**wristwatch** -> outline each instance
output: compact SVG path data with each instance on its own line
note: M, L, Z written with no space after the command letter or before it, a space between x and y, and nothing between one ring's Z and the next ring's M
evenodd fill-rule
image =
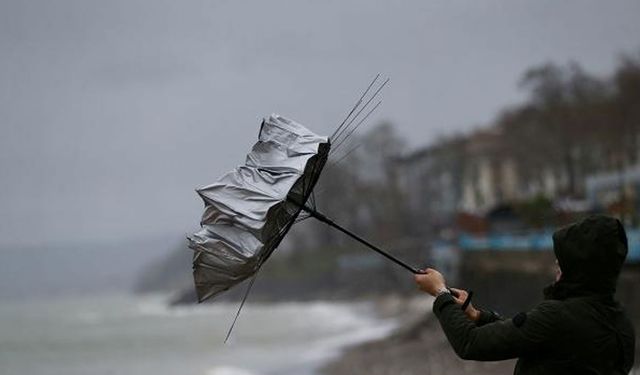
M444 287L437 289L435 296L436 298L444 294L451 294L451 292L448 288Z

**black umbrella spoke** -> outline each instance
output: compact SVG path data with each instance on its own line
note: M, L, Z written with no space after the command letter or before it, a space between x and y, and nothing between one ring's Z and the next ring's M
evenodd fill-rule
M347 124L336 136L331 138L333 143L336 143L340 137L358 117L378 95L390 80L388 77L377 89L375 92L359 110L356 114Z
M305 176L301 176L302 180L302 192L303 196L306 194L307 190L307 177ZM312 168L312 172L315 171L315 166L316 166L315 164Z
M362 101L371 88L378 79L380 75L381 74L377 74L375 78L374 78L353 107L345 118L336 129L334 132L329 138L331 140L333 139L343 126L349 119L354 112L362 102Z
M324 167L326 163L326 158L323 163L317 160L312 164L310 176L316 176ZM311 190L309 194L307 199L312 207L315 209L316 207L316 201L314 191L315 185L311 186ZM307 194L304 185L305 180L303 180L303 194ZM314 181L310 181L311 184L317 184L317 179ZM299 220L301 221L305 219ZM329 145L330 148L330 142Z
M317 208L316 206L316 202L315 191L312 191L310 196L311 200L312 207L315 209Z
M229 329L225 338L224 343L226 344L234 328L241 311L246 301L254 283L256 279L258 272L256 272L251 279L244 294L243 298L240 304L237 312Z
M315 207L315 200L314 191L312 190L307 200L307 202L311 207Z
M266 260L277 247L275 244L270 252L265 258L261 260L257 271L253 274L245 292L242 300L237 312L229 329L225 338L224 342L226 343L231 335L237 321L250 292L257 277L259 271ZM271 242L280 241L284 235L289 229L293 223L291 222L287 225L282 226L274 237L272 237ZM312 216L303 210L301 210L301 215L304 211L305 216L303 220Z
M343 139L341 139L335 147L334 150L335 151L340 148L340 147L360 126L380 105L382 102L382 100L380 100L356 125L356 126L351 129Z
M356 114L347 124L334 139L333 138L334 143L338 142L338 139L348 130L351 125L359 116L369 105L377 96L384 87L389 81L389 79L386 79L378 88L376 91L358 111Z
M321 163L319 162L314 163L312 170L311 176L316 176L317 172L318 174L317 168L323 169L326 163L326 158L325 161ZM309 196L311 204L312 207L316 208L316 202L315 195L314 191L315 187L314 185L311 191ZM315 184L317 184L317 180L316 179ZM319 168L319 164L323 164L320 166Z
M326 167L325 174L327 170L331 170L345 160L350 156L359 148L363 145L360 143L353 147L346 153L341 157L335 161L333 161Z
M298 223L303 221L311 217L311 215L301 212L298 216L295 221L295 223Z

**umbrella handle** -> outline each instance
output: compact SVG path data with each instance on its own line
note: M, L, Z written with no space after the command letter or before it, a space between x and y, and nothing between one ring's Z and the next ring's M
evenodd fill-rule
M290 198L287 200L295 204L311 216L320 221L334 228L335 228L380 254L398 265L415 274L422 274L424 272L409 265L380 248L372 244L366 240L339 225L319 212L303 204L301 204Z

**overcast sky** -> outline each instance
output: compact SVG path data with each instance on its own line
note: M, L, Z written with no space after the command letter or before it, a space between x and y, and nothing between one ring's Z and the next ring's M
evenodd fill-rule
M611 72L620 53L640 50L640 1L513 1L301 1L44 1L0 0L0 247L109 241L183 234L196 228L203 205L192 189L214 181L218 176L241 162L257 135L260 118L274 112L293 118L326 135L340 120L364 85L378 72L392 78L375 121L392 120L402 135L409 137L413 147L428 143L436 136L490 121L499 109L523 99L515 84L524 69L540 62L576 60L596 74Z

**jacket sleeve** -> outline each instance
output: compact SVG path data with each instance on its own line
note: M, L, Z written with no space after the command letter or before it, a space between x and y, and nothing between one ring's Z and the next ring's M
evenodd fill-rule
M489 310L480 309L480 315L478 319L475 323L477 327L481 326L498 321L503 320L505 319L497 313L493 311Z
M561 309L558 301L545 301L532 310L516 319L516 323L511 319L499 320L479 326L467 318L463 311L459 309L451 295L443 294L435 300L433 308L435 313L448 340L459 357L463 359L486 361L494 361L515 358L538 352L550 341L560 334Z

